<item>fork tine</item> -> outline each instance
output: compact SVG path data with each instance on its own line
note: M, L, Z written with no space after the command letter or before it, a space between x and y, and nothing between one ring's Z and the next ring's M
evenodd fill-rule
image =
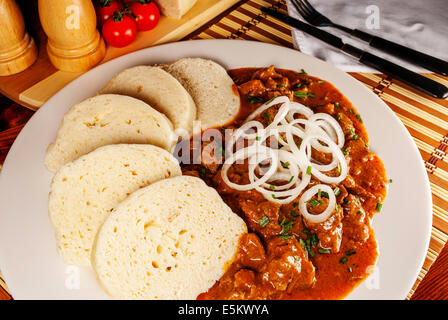
M300 15L301 13L301 9L298 5L296 1L297 0L291 0L291 2L295 8L299 13Z
M299 13L300 14L305 17L309 15L309 13L303 5L299 0L291 0L292 3Z
M318 13L318 11L306 0L300 0L298 1L302 2L305 7L307 7L310 12L310 14L313 13Z
M297 10L300 15L309 23L313 25L320 26L328 26L333 24L330 19L329 19L316 10L309 2L308 0L291 0L292 3Z

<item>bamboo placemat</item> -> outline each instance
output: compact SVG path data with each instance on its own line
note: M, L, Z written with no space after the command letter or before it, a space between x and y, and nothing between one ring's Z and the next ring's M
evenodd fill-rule
M384 75L361 73L352 73L351 75L360 81L386 102L402 121L413 137L418 147L426 166L432 190L433 200L433 226L430 244L424 265L408 297L412 295L417 286L426 274L429 268L440 252L448 238L448 100L438 100L425 96L403 84ZM188 39L239 39L254 40L292 47L292 40L290 27L270 17L266 17L259 9L263 6L272 7L286 13L286 5L284 0L250 0L243 1L241 5L215 19L207 25L188 37ZM430 74L429 77L448 86L448 78ZM0 274L0 286L4 286L4 282Z

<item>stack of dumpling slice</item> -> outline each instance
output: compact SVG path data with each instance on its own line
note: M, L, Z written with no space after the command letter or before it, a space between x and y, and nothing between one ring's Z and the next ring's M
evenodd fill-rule
M171 153L179 139L189 139L195 131L193 121L199 121L199 130L221 126L233 120L239 111L240 101L233 87L233 82L223 67L212 61L198 58L185 58L164 66L137 66L120 72L96 95L72 107L65 115L53 143L48 148L45 161L47 169L55 173L50 189L49 204L49 215L55 230L58 252L66 264L93 267L102 286L115 299L195 299L200 293L208 290L224 273L237 252L240 236L248 231L245 224L222 200L216 191L198 178L183 175L178 161Z

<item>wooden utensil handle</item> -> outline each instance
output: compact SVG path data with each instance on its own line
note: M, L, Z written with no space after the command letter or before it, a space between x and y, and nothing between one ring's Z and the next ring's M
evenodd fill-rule
M359 61L364 64L374 68L399 80L436 98L445 99L448 95L448 88L441 84L435 81L418 74L400 66L391 62L369 53L365 52L362 56Z
M410 48L385 39L375 36L369 34L360 30L356 29L350 34L356 37L368 42L370 46L412 63L418 65L436 73L447 76L448 74L448 62Z

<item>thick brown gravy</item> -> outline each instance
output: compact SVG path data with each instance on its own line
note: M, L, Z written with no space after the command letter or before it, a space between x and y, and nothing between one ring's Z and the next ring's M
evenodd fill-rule
M372 272L378 255L377 245L371 223L374 214L380 210L387 191L387 176L382 162L369 148L368 136L359 114L347 99L330 83L308 75L303 70L299 72L270 68L248 68L232 70L228 72L234 80L242 102L240 113L236 120L225 127L238 128L246 117L263 103L276 96L285 95L311 108L316 112L325 112L337 119L344 132L346 140L343 150L350 168L348 177L338 185L330 185L333 189L338 188L337 201L338 208L327 221L317 224L306 224L299 212L296 201L285 205L280 205L269 201L256 191L237 191L230 188L222 181L219 165L183 165L183 173L200 177L209 185L215 188L225 201L247 224L249 233L241 238L239 249L234 261L219 281L207 292L200 295L197 299L342 299ZM246 165L235 165L231 170L231 179L243 183L247 178ZM259 121L267 121L277 110L273 106ZM325 201L312 209L317 213L325 208ZM320 181L313 179L312 184Z

